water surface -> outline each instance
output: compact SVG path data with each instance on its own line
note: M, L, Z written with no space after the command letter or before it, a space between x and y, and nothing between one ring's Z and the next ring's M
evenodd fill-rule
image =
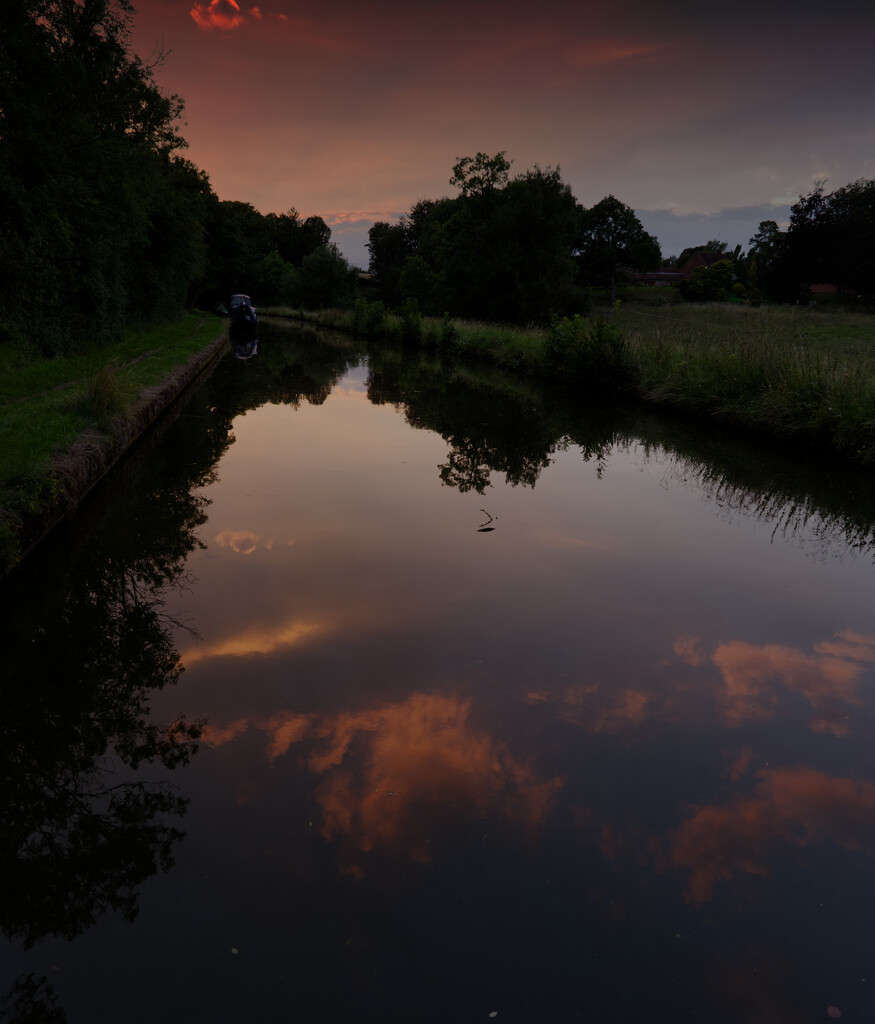
M576 396L547 394L528 383L415 355L358 350L350 341L273 325L250 363L227 359L169 425L2 591L9 632L3 684L6 803L0 895L6 1018L40 1004L74 1022L231 1021L810 1022L875 1016L873 845L875 830L873 495L859 477L787 453Z

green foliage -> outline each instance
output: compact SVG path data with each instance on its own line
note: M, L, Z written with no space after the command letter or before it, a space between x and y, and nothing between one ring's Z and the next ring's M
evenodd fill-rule
M256 276L252 289L259 297L259 303L269 305L290 303L300 286L298 274L293 266L285 260L274 250L262 258L257 265Z
M697 267L685 281L680 282L679 288L685 299L692 301L724 301L733 294L734 272L734 264L729 260L718 260L709 266Z
M439 278L421 255L414 255L407 258L401 270L400 281L400 295L405 302L411 300L415 301L423 310L432 315L436 314L440 307L439 299L441 287Z
M440 343L442 347L448 347L454 344L458 340L459 332L448 312L445 312L442 319L440 335Z
M300 218L296 210L264 216L247 203L218 202L206 175L176 153L186 145L177 128L184 108L180 97L163 95L152 75L164 56L147 65L129 49L133 12L130 0L8 0L0 44L0 206L5 214L0 246L0 343L19 351L32 347L48 356L70 355L115 341L128 325L171 319L195 303L211 309L235 291L246 291L260 301L283 302L298 294L313 302L342 300L326 266L303 269L304 259L329 244L330 230L320 217Z
M656 239L645 231L631 208L609 195L581 215L579 236L577 241L578 263L582 280L590 284L608 284L611 290L611 304L616 301L616 276L620 268L627 267L642 271L656 270L661 262L660 248Z
M405 262L415 251L415 242L408 220L402 219L400 223L392 225L386 222L376 222L369 230L367 248L369 252L369 271L376 278L382 299L390 305L397 305L401 300L401 275Z
M217 321L212 334L203 332L203 318L191 314L167 325L128 331L116 345L75 357L38 359L19 366L0 363L0 575L11 563L8 554L17 555L17 536L23 522L55 508L62 494L58 478L58 460L85 432L98 428L107 431L113 418L129 415L133 400L141 392L162 382L218 337L222 327Z
M76 401L76 408L79 413L105 427L116 417L121 415L126 411L133 396L133 390L129 379L117 365L110 364L96 366L89 372L83 392Z
M555 317L547 330L456 320L422 318L422 340L437 342L447 355L464 359L468 367L483 362L524 374L557 379L574 388L609 387L613 394L618 387L649 402L723 420L782 438L796 438L866 466L875 462L875 360L871 317L844 313L826 314L797 308L728 303L703 306L680 303L663 314L652 309L646 314L617 305L608 321L575 316ZM388 313L381 337L398 341L402 335L401 317ZM315 313L312 320L344 327L333 312L329 320Z
M353 316L352 327L355 333L368 336L381 336L385 325L387 314L383 302L378 300L373 302L361 297L355 300Z
M320 246L303 258L300 276L299 292L296 303L308 309L322 309L332 307L345 308L352 305L355 291L356 272L351 269L334 244Z
M508 161L505 155L506 151L502 151L491 158L480 151L473 157L459 158L453 169L453 175L449 183L458 189L463 197L482 195L492 190L502 188L507 184L509 171L512 161Z
M413 299L406 299L400 310L401 334L402 340L409 342L419 341L422 337L423 325L422 316L417 301Z
M551 373L566 376L587 384L601 383L621 377L626 371L624 338L614 325L603 320L592 321L577 314L571 317L554 317L547 335L546 352L547 367Z
M728 252L728 243L722 240L716 239L712 239L701 245L688 247L683 250L675 262L678 267L682 266L693 256L698 253L704 253L718 255L722 255Z
M251 295L258 306L296 303L301 301L303 264L306 257L330 243L330 230L320 217L310 217L302 220L294 208L283 214L268 213L264 216L249 203L214 200L210 206L206 229L206 238L209 260L204 282L198 293L197 303L200 308L211 309L237 291Z
M802 196L791 209L790 224L776 261L776 290L785 298L797 298L807 302L809 286L816 284L829 284L869 302L875 299L875 180L858 179L827 195L821 182L806 196Z
M777 222L773 220L760 221L757 231L748 243L750 247L743 265L743 272L750 295L755 300L764 293L779 295L784 291L779 274L779 270L787 235L780 231Z
M204 267L203 220L209 187L205 177L173 152L185 144L177 129L183 101L163 94L154 83L153 70L128 49L133 10L128 0L9 0L0 48L0 203L4 211L4 230L0 239L0 306L4 312L6 338L26 332L44 354L60 354L116 336L126 322L181 311Z
M571 253L577 232L579 206L557 170L536 168L507 181L508 162L502 153L492 159L481 154L458 162L453 179L462 193L455 199L421 200L397 226L379 222L369 232L370 270L376 277L382 299L392 305L414 298L423 312L434 316L447 309L454 316L513 323L546 323L552 313L582 311L587 296L574 287L575 268Z

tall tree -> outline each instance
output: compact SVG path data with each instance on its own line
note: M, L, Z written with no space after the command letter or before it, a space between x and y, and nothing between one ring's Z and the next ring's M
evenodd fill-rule
M369 254L369 271L375 278L383 301L391 305L399 304L401 298L400 287L401 275L406 259L415 253L415 241L407 221L403 218L399 223L377 222L369 229L367 247Z
M643 271L655 270L660 266L661 253L659 244L655 237L646 232L632 209L610 194L582 215L580 235L577 242L579 264L584 278L589 281L603 281L609 285L612 306L616 298L616 272L625 267Z
M482 154L458 161L452 181L460 187L459 197L419 201L402 224L404 233L397 236L408 248L401 283L403 297L417 298L423 311L438 314L445 311L472 318L510 322L545 322L553 312L582 311L573 289L574 267L571 252L576 237L580 208L558 169L535 168L506 181L509 163L502 152L491 159Z
M745 271L749 287L757 289L760 293L771 294L775 292L777 281L777 269L782 256L786 237L775 220L764 220L759 223L757 232L748 240L749 247L745 262Z
M821 182L791 207L790 225L782 244L776 266L776 275L782 286L782 297L807 301L813 284L833 284L838 291L850 293L869 301L875 298L875 180L859 179L827 194L825 183Z
M458 188L462 196L478 196L495 189L503 188L507 183L511 162L506 159L506 151L502 151L491 158L480 151L473 157L461 157L454 166L450 184Z
M157 240L171 241L164 211L191 204L200 210L206 181L172 155L185 144L177 128L183 101L163 94L154 82L153 69L130 51L129 40L133 10L128 0L7 0L0 44L0 202L5 216L0 245L0 339L33 337L45 353L54 353L85 337L101 339L115 331L135 312L142 312L159 286L160 269L144 262L143 253L151 250L157 259L165 259ZM178 292L184 296L202 261L202 224L197 216L177 216L173 223L174 272L185 280Z

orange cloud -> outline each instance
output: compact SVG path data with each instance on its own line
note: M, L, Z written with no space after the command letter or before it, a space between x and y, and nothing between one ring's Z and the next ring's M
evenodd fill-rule
M711 900L716 884L744 874L764 876L770 874L772 859L776 856L775 841L779 840L783 847L803 847L816 840L830 841L846 849L875 852L875 785L847 778L830 777L813 769L767 769L760 773L760 780L751 795L739 798L729 805L707 805L695 808L693 814L675 833L670 842L670 861L675 868L688 873L686 897L692 904Z
M268 758L272 761L286 753L293 744L301 741L306 735L311 725L312 717L305 715L298 715L290 713L283 713L268 720L261 728L269 734Z
M235 739L249 728L248 720L243 718L221 727L209 723L202 728L201 740L208 746L215 747L223 745Z
M815 645L815 650L821 654L850 659L854 661L866 663L875 661L875 637L860 634L850 631L844 631L834 635L833 640L821 642Z
M558 716L592 733L620 733L653 717L665 721L683 721L702 713L702 695L713 701L723 722L731 727L772 718L789 692L801 695L814 710L808 727L815 732L844 736L851 730L850 709L866 703L859 692L861 678L868 664L875 661L875 637L843 632L831 639L814 645L813 654L780 644L755 645L741 640L719 644L709 655L697 637L683 634L673 642L673 651L680 661L696 669L717 668L720 680L685 675L673 685L620 687L599 682L575 685L559 690L530 691L526 700L531 704L556 704Z
M474 818L490 811L526 829L536 828L551 810L561 779L540 777L531 765L515 757L508 747L470 721L471 703L452 696L417 694L402 703L329 717L285 713L263 721L237 722L225 728L208 728L205 738L212 745L233 740L248 726L268 734L267 755L272 761L288 752L293 744L306 740L317 744L307 763L310 771L323 777L315 792L321 811L320 833L326 840L339 843L343 871L358 876L363 875L368 853L385 850L419 864L431 860L431 838L439 838L441 817L450 814Z
M371 712L340 716L323 731L327 747L309 763L312 770L329 772L317 795L323 814L321 832L326 840L340 840L347 872L362 874L364 854L376 849L390 849L423 864L431 859L431 838L440 836L436 824L446 812L473 817L496 811L520 826L531 828L539 824L550 810L561 780L539 778L531 766L516 759L506 746L469 722L471 703L448 696L418 694L401 704ZM354 757L348 756L353 746L362 752Z
M695 667L703 664L707 662L707 656L701 651L698 638L687 635L682 635L677 638L673 645L674 652L682 661Z
M564 48L565 59L569 64L585 67L598 67L622 61L626 61L636 58L653 56L663 50L664 46L628 42L621 40L606 39L575 44Z
M246 23L246 17L235 0L213 0L208 4L195 4L189 13L201 29L208 31L215 29L226 31L232 30L241 26Z
M254 552L262 538L258 535L249 531L239 530L224 530L215 537L215 541L222 547L228 547L237 553L248 555ZM268 549L272 548L274 543L272 539L265 542L263 546Z
M295 646L326 631L325 624L302 622L283 623L271 629L255 628L221 639L213 643L191 648L181 654L181 659L186 666L191 666L197 662L219 657L241 657L255 654L268 655L277 650Z
M330 227L350 224L371 224L379 221L392 222L398 221L406 212L402 210L396 210L384 211L356 211L336 212L323 214L323 218Z
M807 654L795 648L779 645L756 646L742 641L735 641L718 646L710 658L720 672L725 686L719 698L724 706L724 717L728 724L735 725L748 721L770 717L779 701L779 686L801 694L823 716L815 718L812 727L817 731L847 732L845 718L838 719L831 705L837 701L845 705L861 706L863 701L858 692L858 684L863 668L862 659L818 652ZM823 644L837 652L842 649L840 645Z
M875 637L843 631L829 640L813 644L813 653L806 653L794 647L776 644L757 645L742 641L731 641L718 645L709 656L703 649L698 638L683 634L674 641L673 650L680 660L694 667L712 664L719 670L722 685L716 696L724 721L731 726L772 718L785 691L792 691L804 697L815 711L809 727L814 731L843 735L850 730L848 706L860 707L865 703L859 692L859 682L868 663L875 662Z

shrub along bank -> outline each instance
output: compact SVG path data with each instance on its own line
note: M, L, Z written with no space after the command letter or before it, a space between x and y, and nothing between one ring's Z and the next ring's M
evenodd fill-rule
M555 318L547 329L525 329L421 316L414 302L390 313L381 303L359 298L353 311L326 310L315 313L287 309L263 310L390 341L425 345L464 358L486 361L519 372L551 378L582 391L611 386L647 402L722 421L779 438L799 440L863 466L875 462L875 319L864 314L786 306L748 306L736 304L681 305L644 312L623 306L600 316Z
M197 314L188 314L165 325L127 332L117 343L74 357L0 364L0 576L7 572L47 530L64 515L224 347L227 323Z

